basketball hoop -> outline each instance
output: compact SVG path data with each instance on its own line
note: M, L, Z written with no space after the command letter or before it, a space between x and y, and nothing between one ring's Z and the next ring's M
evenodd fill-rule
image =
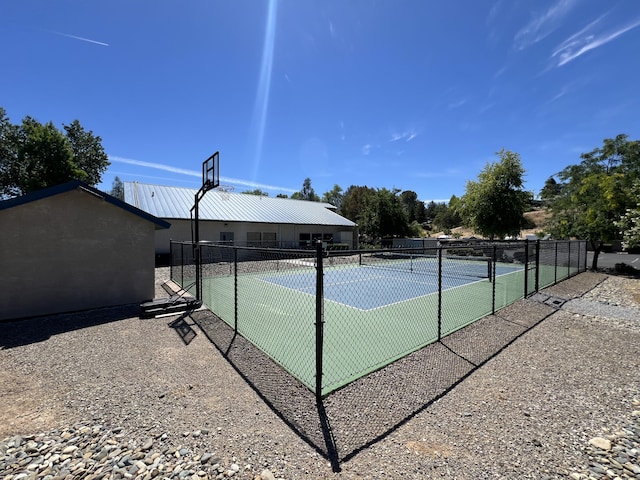
M201 260L200 256L199 219L199 204L206 192L219 186L219 151L217 151L202 163L202 175L203 181L202 186L195 195L194 205L191 209L192 214L192 244L196 270L196 299L202 301Z

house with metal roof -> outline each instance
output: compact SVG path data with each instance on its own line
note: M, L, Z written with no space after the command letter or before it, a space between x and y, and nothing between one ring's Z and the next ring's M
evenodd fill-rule
M307 247L319 239L330 244L341 244L350 249L357 246L357 224L335 213L335 207L326 203L314 202L211 190L199 201L199 236L201 241L226 242L244 246L261 246L291 248ZM192 241L191 210L195 201L196 189L152 185L135 182L124 182L125 202L148 213L171 223L170 231L156 231L156 253L160 255L169 253L171 241Z
M136 304L155 297L155 270L154 243L156 230L169 228L171 224L77 180L0 202L0 263L2 270L0 277L0 320L4 320L128 304Z

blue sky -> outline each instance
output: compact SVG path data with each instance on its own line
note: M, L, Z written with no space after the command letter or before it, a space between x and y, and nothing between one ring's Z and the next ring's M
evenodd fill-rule
M111 163L100 188L109 190L116 174L121 180L197 188L201 182L201 162L219 149L221 183L239 191L261 188L272 195L297 191L307 176L318 195L338 184L344 189L354 184L416 191L421 200L444 200L464 194L467 180L474 180L501 147L519 153L526 171L526 189L538 193L545 180L619 132L640 139L640 3L636 0L456 0L452 1L408 0L232 0L149 1L109 0L4 0L0 6L0 38L3 72L0 76L0 103L15 124L28 114L43 122L53 121L59 128L75 119L101 137Z

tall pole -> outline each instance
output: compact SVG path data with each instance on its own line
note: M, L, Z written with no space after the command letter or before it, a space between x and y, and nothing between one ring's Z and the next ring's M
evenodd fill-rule
M199 236L199 201L198 194L195 195L194 214L195 218L193 251L196 271L195 273L196 279L196 298L198 301L202 301L201 294L201 276L200 259Z
M322 386L323 364L323 335L324 321L323 276L323 258L322 241L318 240L316 244L316 267L317 271L316 282L316 358L316 384L315 389L316 399L319 403L322 399Z

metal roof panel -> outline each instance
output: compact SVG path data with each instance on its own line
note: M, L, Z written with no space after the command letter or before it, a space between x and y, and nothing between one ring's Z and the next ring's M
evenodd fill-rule
M355 227L355 223L339 215L330 209L330 205L325 203L260 196L212 190L203 197L199 204L199 219L232 222L329 225L334 226ZM176 219L191 219L191 210L194 204L197 190L183 187L172 187L144 184L136 182L124 182L125 201L130 204L159 218Z

